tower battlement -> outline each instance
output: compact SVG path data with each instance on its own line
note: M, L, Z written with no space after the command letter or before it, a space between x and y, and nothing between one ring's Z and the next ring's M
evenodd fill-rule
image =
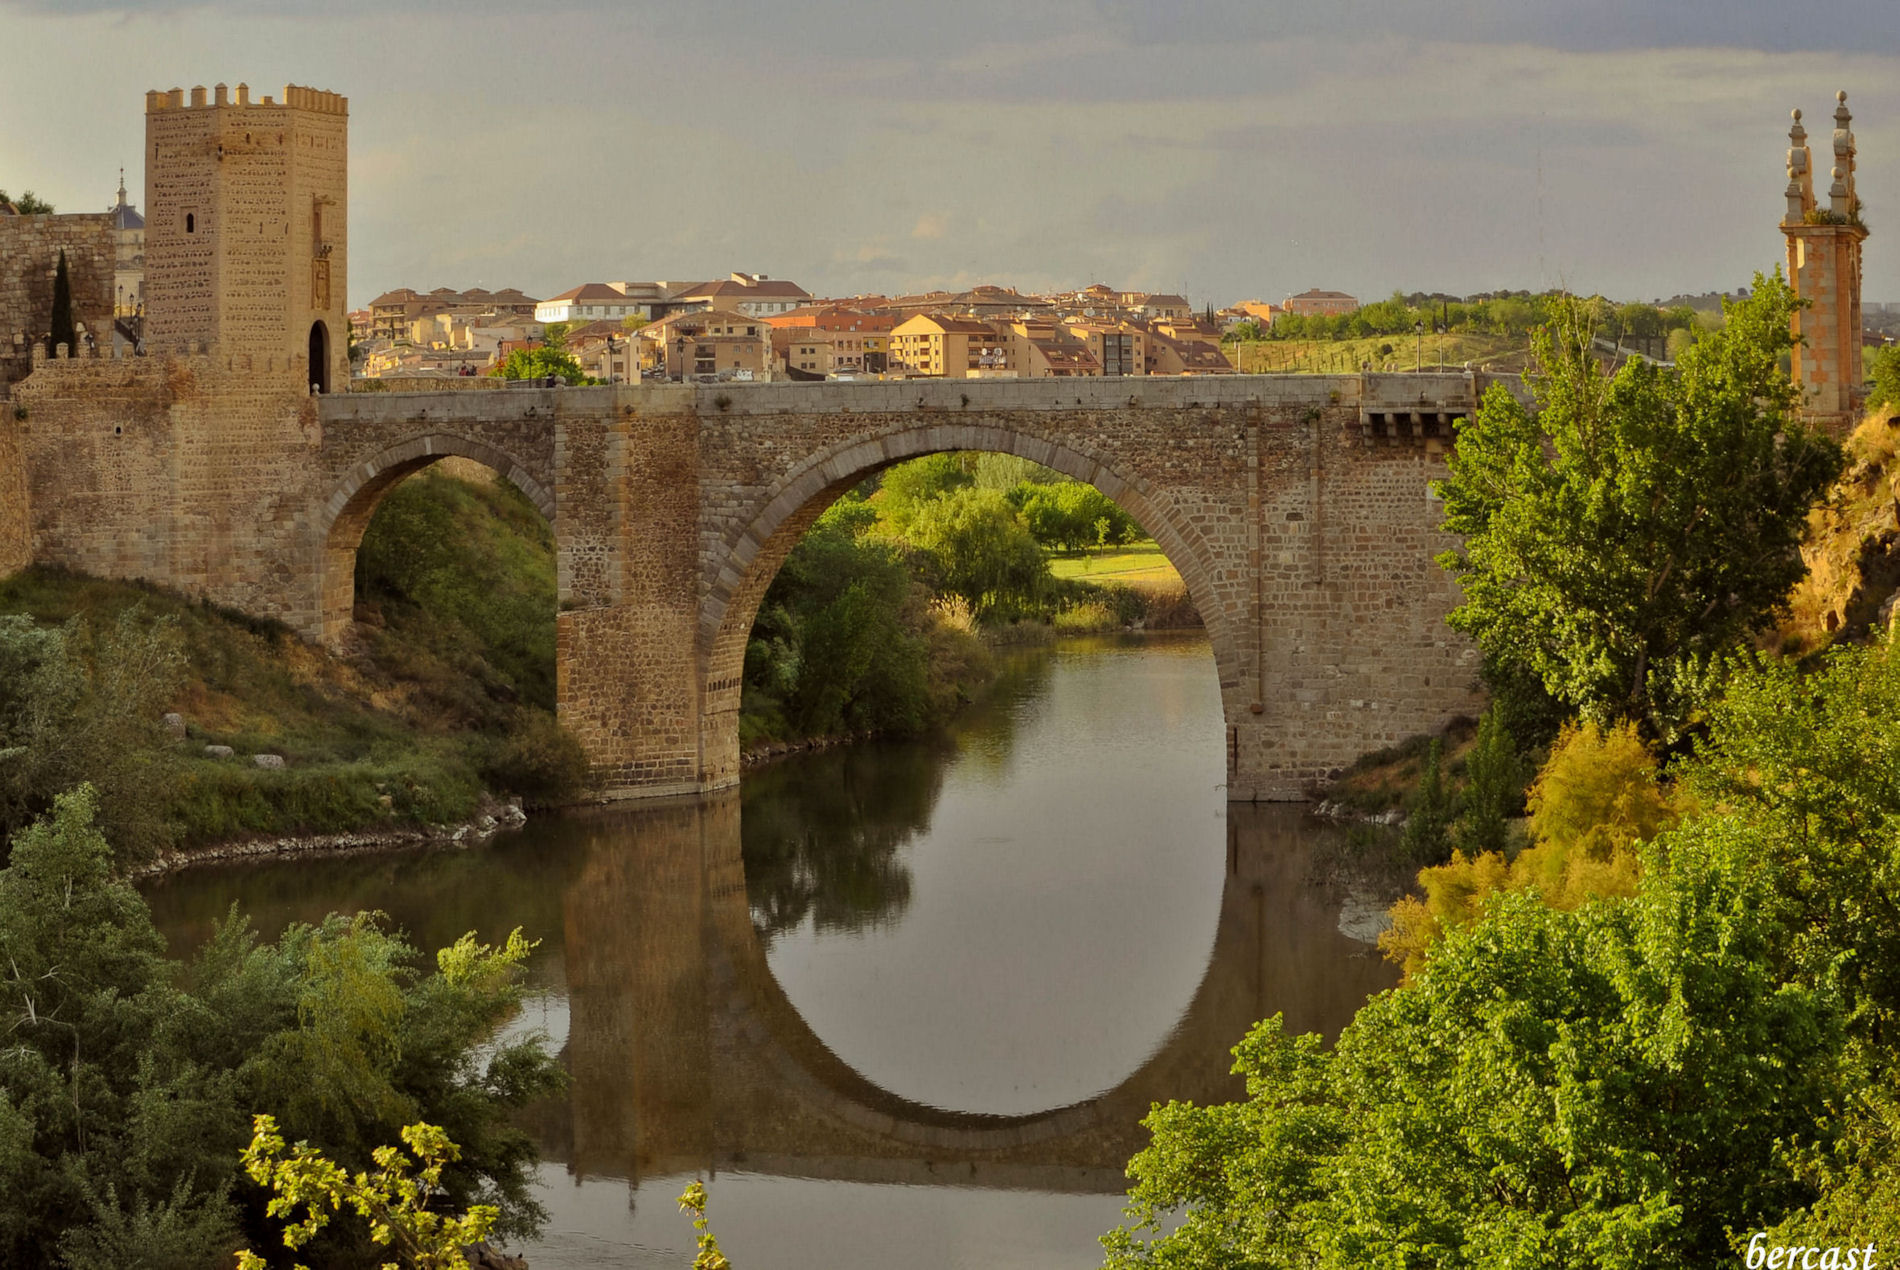
M147 90L146 111L149 116L163 111L227 107L297 109L326 114L348 115L348 97L329 91L293 85L285 85L281 101L267 95L256 101L252 101L248 84L238 83L234 96L224 83L212 88L209 102L203 85L193 87L187 96L186 90L176 87L169 90Z

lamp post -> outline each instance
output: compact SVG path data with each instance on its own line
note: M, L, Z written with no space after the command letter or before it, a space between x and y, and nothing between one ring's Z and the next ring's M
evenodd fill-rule
M1422 370L1422 341L1423 321L1418 319L1415 323L1415 332L1417 336L1417 354L1415 362L1415 373Z

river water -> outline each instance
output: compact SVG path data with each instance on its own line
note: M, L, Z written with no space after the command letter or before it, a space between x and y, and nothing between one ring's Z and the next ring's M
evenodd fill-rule
M1238 1097L1229 1050L1254 1020L1281 1011L1291 1028L1335 1034L1363 1000L1396 978L1371 949L1339 932L1339 901L1312 881L1311 857L1333 831L1293 807L1225 803L1219 690L1205 637L1189 634L1074 641L1009 657L995 693L930 741L869 743L790 759L748 775L740 792L687 804L541 818L482 847L195 869L146 888L175 956L187 953L236 899L266 937L334 910L381 909L430 950L470 930L493 942L518 925L541 942L530 964L532 993L519 1026L543 1029L575 1079L566 1100L535 1115L549 1226L525 1251L534 1270L584 1266L687 1267L694 1234L673 1200L693 1177L707 1178L713 1229L740 1270L1079 1268L1100 1265L1099 1235L1119 1221L1126 1159L1146 1142L1138 1122L1153 1101Z

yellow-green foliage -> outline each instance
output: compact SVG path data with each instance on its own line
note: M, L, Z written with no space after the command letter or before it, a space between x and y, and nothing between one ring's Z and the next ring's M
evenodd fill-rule
M1634 895L1641 870L1634 844L1651 838L1677 818L1669 797L1660 785L1655 757L1629 722L1604 731L1592 723L1566 726L1527 797L1532 845L1510 860L1495 850L1472 856L1458 851L1447 864L1422 869L1418 876L1424 898L1404 897L1390 909L1392 924L1379 941L1384 955L1413 972L1442 931L1478 916L1487 900L1498 892L1536 889L1548 905L1571 910L1593 897Z

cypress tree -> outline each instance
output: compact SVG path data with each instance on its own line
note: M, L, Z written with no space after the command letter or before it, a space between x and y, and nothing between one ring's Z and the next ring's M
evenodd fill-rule
M50 326L47 347L48 357L55 356L58 344L65 343L72 355L77 353L77 340L72 307L71 289L66 255L63 248L59 255L54 285Z

